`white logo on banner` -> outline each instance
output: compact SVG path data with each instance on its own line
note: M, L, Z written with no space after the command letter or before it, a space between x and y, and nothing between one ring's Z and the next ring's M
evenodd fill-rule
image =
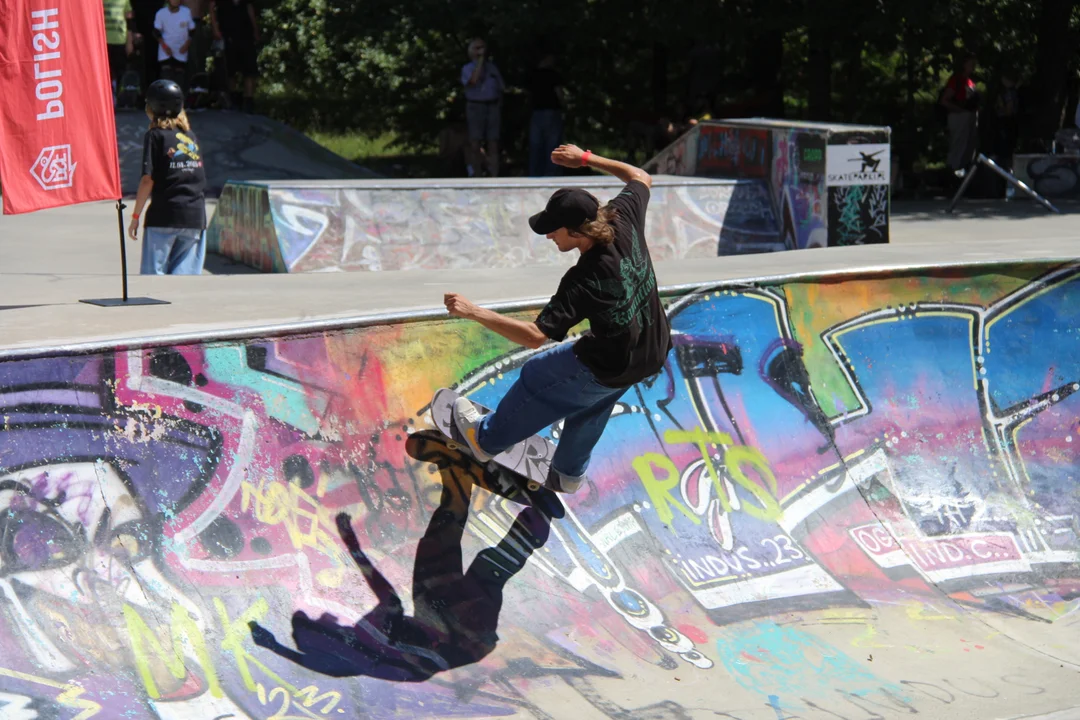
M53 190L72 187L73 177L76 167L76 163L72 161L70 145L60 145L43 148L30 171L44 190Z
M890 144L854 144L852 145L828 145L826 152L826 177L828 186L877 185L889 184L890 162Z

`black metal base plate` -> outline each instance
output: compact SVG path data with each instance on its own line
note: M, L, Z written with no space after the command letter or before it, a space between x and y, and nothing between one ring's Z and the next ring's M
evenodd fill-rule
M167 301L160 300L146 297L129 297L126 301L121 298L87 299L81 300L78 302L104 307L134 306L141 305L158 305L171 304Z

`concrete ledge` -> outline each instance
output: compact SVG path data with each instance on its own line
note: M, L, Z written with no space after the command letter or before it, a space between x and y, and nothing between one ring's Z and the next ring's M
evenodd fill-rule
M443 316L442 296L447 291L461 292L477 302L502 309L540 304L553 294L564 269L557 266L499 270L425 271L281 275L130 277L130 296L148 296L169 301L170 305L104 308L79 303L80 299L120 296L120 278L97 275L0 274L7 300L0 308L0 356L32 354L46 349L75 348L101 343L217 338L230 334L265 334L275 328L314 327L317 323L364 324L388 316ZM1015 262L1067 262L1077 258L1080 244L1072 239L1031 240L1019 246L1013 239L960 242L931 248L920 244L849 247L740 257L684 260L657 264L658 281L664 289L723 282L746 282L798 278L813 279L857 273L894 272L947 265L990 265Z

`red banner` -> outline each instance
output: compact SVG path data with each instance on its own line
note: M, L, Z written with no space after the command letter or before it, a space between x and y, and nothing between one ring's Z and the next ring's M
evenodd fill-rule
M118 151L101 0L0 0L0 185L5 215L91 201L121 197Z

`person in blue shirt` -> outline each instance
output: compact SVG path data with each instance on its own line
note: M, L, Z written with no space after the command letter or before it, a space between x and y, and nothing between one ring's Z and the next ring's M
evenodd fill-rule
M470 42L468 50L470 61L462 67L461 77L466 103L466 118L470 142L470 157L466 159L470 178L479 175L484 157L482 145L486 140L486 157L488 174L497 178L499 169L499 144L502 96L505 88L505 84L500 72L487 55L487 47L484 39L476 38Z

